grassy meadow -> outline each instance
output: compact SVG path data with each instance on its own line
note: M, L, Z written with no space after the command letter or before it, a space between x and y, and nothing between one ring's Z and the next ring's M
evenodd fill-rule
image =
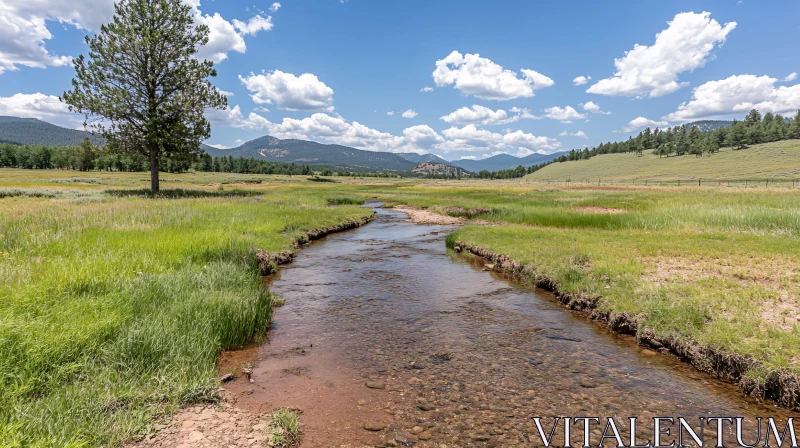
M772 369L800 370L800 191L787 188L629 187L551 186L543 182L348 178L312 183L305 177L239 175L214 173L164 174L164 187L174 199L150 199L135 192L150 182L144 173L0 170L0 373L4 377L0 398L0 446L82 446L113 445L144 434L153 423L187 402L215 399L216 381L213 363L220 350L251 343L268 327L271 296L261 288L253 257L253 249L285 250L299 230L326 226L369 213L355 206L361 198L377 198L390 204L408 204L451 215L472 215L468 209L488 209L448 237L509 255L558 281L564 290L602 295L601 308L629 312L660 334L670 333L761 360L761 368L748 374L760 378Z
M46 189L40 183L19 181L21 193L0 200L0 446L108 446L145 435L156 421L186 403L216 399L218 383L214 364L219 351L256 342L269 326L272 296L262 287L254 251L261 248L270 251L287 250L302 230L329 226L370 213L355 206L329 207L325 195L305 195L273 185L267 194L238 195L208 187L209 197L181 199L149 199L141 197L116 197L102 192L103 184L65 188L60 180L45 179ZM26 178L26 174L51 175L55 172L13 172L3 169L1 178ZM51 196L36 197L32 191L56 192Z
M620 181L638 179L663 180L742 180L800 180L800 140L786 140L777 142L753 145L743 150L724 148L710 157L681 156L659 158L652 150L645 151L642 157L632 153L600 155L587 160L555 163L525 177L526 180L543 181L551 180L556 181Z

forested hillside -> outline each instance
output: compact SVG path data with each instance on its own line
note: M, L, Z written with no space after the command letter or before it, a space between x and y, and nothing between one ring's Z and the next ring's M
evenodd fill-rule
M88 132L64 128L33 118L24 118L4 116L0 116L0 143L8 143L20 145L70 146L79 145L86 137L96 144L102 143L102 139L98 139Z
M554 160L559 163L568 161L585 160L601 154L634 153L640 155L649 150L660 158L690 155L699 156L716 154L723 147L742 149L750 145L780 141L790 139L800 139L800 110L792 121L782 116L769 113L762 116L758 110L752 110L743 121L734 120L730 127L718 127L709 132L704 132L698 127L685 124L662 130L647 128L635 137L631 137L627 141L604 143L590 149L574 150Z

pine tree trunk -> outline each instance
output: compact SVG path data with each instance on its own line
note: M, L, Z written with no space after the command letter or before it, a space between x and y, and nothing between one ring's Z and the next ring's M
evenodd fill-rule
M159 176L159 164L158 151L152 147L150 150L150 162L151 184L151 190L153 193L157 193L160 191Z

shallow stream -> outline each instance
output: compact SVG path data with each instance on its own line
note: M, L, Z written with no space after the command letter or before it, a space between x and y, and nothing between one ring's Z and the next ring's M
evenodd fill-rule
M225 387L237 395L239 405L263 413L282 406L300 409L304 426L303 447L353 446L395 444L399 446L543 446L531 417L544 417L548 433L553 416L616 418L627 444L628 416L640 417L640 442L652 438L652 416L684 417L696 423L699 416L773 416L785 423L788 412L744 397L736 388L699 372L674 358L637 347L632 337L616 335L555 303L546 292L519 285L497 273L484 271L481 260L448 254L444 240L452 227L416 225L405 221L406 214L379 208L375 222L354 231L333 235L300 251L297 259L272 280L270 288L287 302L277 310L268 343L256 349L227 355L227 364L253 362L252 381L241 379ZM582 424L572 429L572 444L582 445ZM595 425L591 429L595 446L604 427ZM754 425L747 425L746 442L755 442ZM714 438L714 428L703 429L706 439ZM559 429L555 440L564 440Z

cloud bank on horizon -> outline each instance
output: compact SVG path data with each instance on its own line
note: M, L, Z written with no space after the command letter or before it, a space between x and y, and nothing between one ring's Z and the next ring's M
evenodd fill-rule
M385 80L355 79L361 90L353 91L348 78L370 76L377 68L351 70L346 59L334 65L320 54L297 54L303 63L287 59L282 62L267 59L230 56L270 50L269 41L282 32L282 13L307 14L286 3L273 3L264 11L243 8L209 12L216 3L201 4L200 0L185 0L197 22L210 28L209 44L200 49L198 56L218 63L231 105L228 110L207 112L216 134L228 135L228 142L241 142L242 136L268 133L276 137L315 140L377 151L433 153L450 158L480 158L502 153L520 156L582 147L591 138L610 137L611 132L635 133L646 127L664 127L703 119L741 117L753 108L778 114L792 114L800 108L800 88L795 67L787 65L783 74L748 73L745 63L715 79L702 73L720 59L718 53L745 26L733 21L716 20L709 11L672 13L662 28L649 30L650 40L643 43L622 39L607 53L624 52L622 56L600 59L569 74L568 62L537 57L512 57L507 47L494 50L452 47L435 58L420 62L420 69L394 73ZM52 0L5 0L0 11L0 47L0 114L36 118L73 128L81 127L84 118L70 114L58 95L41 84L27 84L22 77L16 78L15 92L2 87L3 79L29 70L53 70L67 81L71 78L71 55L86 52L79 44L57 45L78 34L95 32L113 16L113 0L91 0L69 3ZM388 94L398 76L410 81L398 94ZM342 2L338 8L358 8L357 2ZM580 48L569 48L568 59L580 54ZM373 111L380 113L365 117L363 110ZM356 53L343 52L358 62ZM213 142L218 147L234 146Z

